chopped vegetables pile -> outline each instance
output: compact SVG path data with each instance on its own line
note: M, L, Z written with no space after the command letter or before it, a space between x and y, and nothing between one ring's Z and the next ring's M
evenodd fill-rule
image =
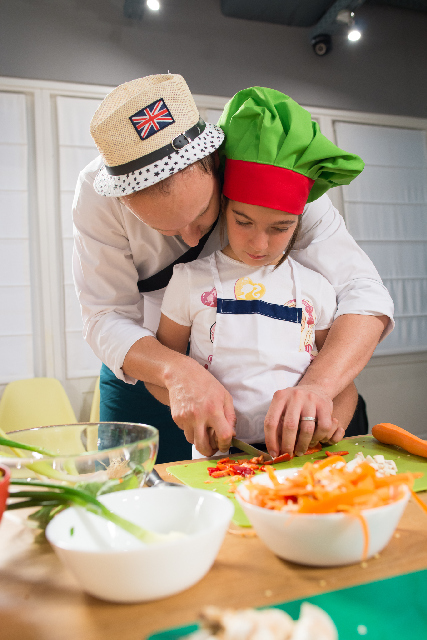
M266 466L288 461L294 457L287 453L279 456L271 460L265 460L263 455L249 459L245 459L233 460L228 457L218 460L216 467L208 467L207 471L212 478L220 478L228 476L241 477L246 478L255 475L255 471L266 472ZM309 455L320 452L322 449L321 443L315 447L307 450L305 455Z
M342 456L335 455L314 463L308 462L292 476L279 480L271 469L267 468L272 486L250 481L246 484L249 494L247 501L257 506L278 511L287 511L293 514L325 514L345 512L357 518L362 526L364 541L363 559L367 557L369 542L368 526L363 514L364 510L386 505L396 501L403 497L406 485L409 489L413 497L422 509L427 513L427 505L411 490L415 479L421 477L422 473L403 473L385 476L380 474L365 460L354 466L348 466Z
M274 510L287 510L299 513L331 513L343 511L356 511L381 506L397 500L403 495L402 487L405 485L411 488L415 478L421 477L422 474L404 473L380 477L370 463L363 461L350 470L342 456L335 455L314 463L308 462L292 476L279 481L274 473L267 469L273 486L248 482L249 500L252 504Z

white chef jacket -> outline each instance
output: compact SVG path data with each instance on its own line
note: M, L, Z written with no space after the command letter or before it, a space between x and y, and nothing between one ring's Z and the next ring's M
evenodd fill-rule
M93 181L103 163L99 156L79 174L73 205L74 237L73 272L76 291L81 307L83 323L83 336L98 357L123 381L134 384L136 380L124 374L121 368L126 354L135 342L146 336L154 336L157 329L164 290L140 294L137 285L138 280L150 277L170 264L189 249L180 237L164 236L141 221L115 198L98 195L93 188ZM335 288L338 305L336 317L343 314L386 315L390 320L382 339L393 329L393 302L371 260L358 246L346 229L344 221L327 196L305 206L297 244L291 254L295 260L325 276ZM217 224L199 257L203 258L221 247L219 229Z

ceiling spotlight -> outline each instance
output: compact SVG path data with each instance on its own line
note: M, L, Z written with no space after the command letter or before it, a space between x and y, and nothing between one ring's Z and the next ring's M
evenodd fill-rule
M150 10L154 11L158 11L160 8L160 4L158 0L147 0L147 6Z
M361 38L362 34L361 33L358 29L354 28L352 28L348 33L348 39L351 41L357 41Z

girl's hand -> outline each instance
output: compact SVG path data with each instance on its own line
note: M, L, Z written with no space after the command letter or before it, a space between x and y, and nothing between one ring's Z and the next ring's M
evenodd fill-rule
M341 436L336 424L332 420L333 403L331 398L320 388L314 385L289 388L275 392L264 423L265 439L268 451L273 457L285 453L292 455L303 455L309 447L319 442L339 441L344 436L344 429ZM304 417L311 417L315 420L300 420Z

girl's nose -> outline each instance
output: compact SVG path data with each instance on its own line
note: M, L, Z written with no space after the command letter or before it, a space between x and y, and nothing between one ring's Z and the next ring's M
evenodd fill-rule
M265 250L268 246L268 237L266 234L258 233L252 236L250 243L251 247L258 252Z

